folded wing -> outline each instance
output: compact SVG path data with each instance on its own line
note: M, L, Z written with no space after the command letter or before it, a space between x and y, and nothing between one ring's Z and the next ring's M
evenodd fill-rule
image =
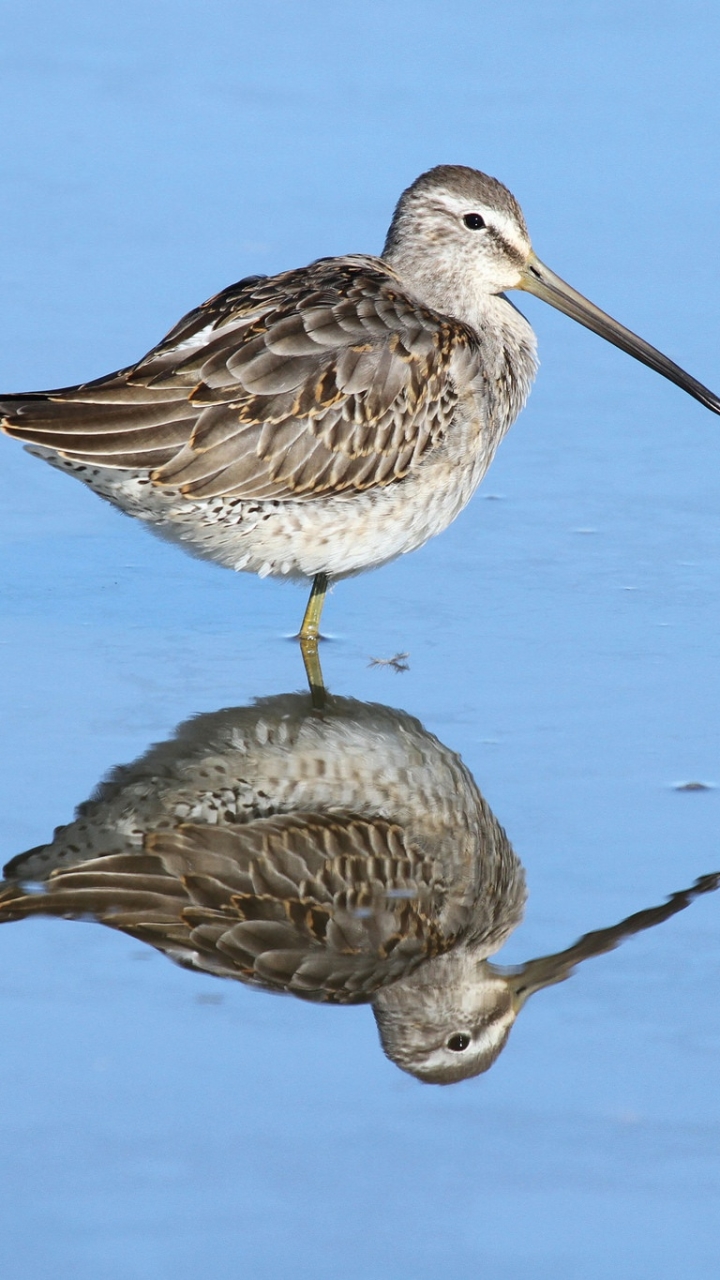
M458 370L464 379L478 375L476 339L469 328L422 306L406 294L398 278L381 260L361 257L323 260L303 269L267 279L252 277L230 288L192 312L136 366L77 388L0 399L6 433L89 465L148 471L155 485L178 487L189 497L235 496L242 499L311 499L329 493L354 492L397 481L443 440L458 401Z
M446 891L436 862L409 843L402 828L381 818L369 820L349 814L326 815L295 813L229 827L188 824L146 836L145 852L111 854L51 873L42 892L31 891L22 883L22 859L13 860L14 880L0 890L0 923L41 914L95 919L155 946L183 965L316 1001L349 1004L368 1000L378 988L412 971L422 960L445 949L453 941L443 937L436 922Z

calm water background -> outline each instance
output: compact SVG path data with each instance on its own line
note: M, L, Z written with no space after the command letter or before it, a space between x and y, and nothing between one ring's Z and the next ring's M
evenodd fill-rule
M710 895L664 926L587 965L571 982L534 997L490 1074L449 1090L418 1085L382 1059L369 1009L322 1010L188 975L129 940L89 924L37 920L0 929L0 1271L9 1280L38 1276L125 1280L344 1275L350 1280L465 1273L509 1277L717 1277L720 1161L718 897ZM500 176L521 199L539 255L577 287L717 390L720 383L717 235L720 11L709 1L366 3L41 3L0 7L2 390L23 390L84 381L135 360L191 306L247 272L271 272L339 251L378 251L399 190L433 163L464 162ZM528 918L499 957L510 963L558 948L719 868L718 790L676 791L684 780L719 784L720 431L717 419L670 385L538 302L521 298L539 334L542 369L536 389L473 504L445 535L411 558L337 588L326 609L325 675L333 691L406 708L463 757L527 866ZM46 841L112 765L133 759L187 716L301 687L299 655L288 639L304 607L301 592L190 561L8 441L2 443L3 855ZM411 670L402 676L366 664L407 649Z

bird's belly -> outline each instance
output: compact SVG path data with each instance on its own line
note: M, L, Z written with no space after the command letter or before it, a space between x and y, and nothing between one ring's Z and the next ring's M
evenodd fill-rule
M418 465L406 478L384 487L304 500L246 500L224 495L207 499L186 497L176 489L153 486L147 473L77 464L41 448L30 449L57 467L72 474L124 512L143 520L156 534L179 543L191 553L236 570L290 578L307 578L322 572L336 579L376 567L419 547L446 528L468 502L492 460L496 441L487 442L480 430L457 432L451 449L441 449Z

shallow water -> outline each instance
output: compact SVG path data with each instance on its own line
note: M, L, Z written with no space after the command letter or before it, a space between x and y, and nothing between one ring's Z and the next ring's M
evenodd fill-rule
M449 1089L420 1084L383 1057L370 1007L327 1008L181 969L136 939L88 921L33 918L0 927L2 1133L0 1267L13 1280L41 1274L110 1280L192 1276L209 1264L216 1276L425 1276L468 1267L501 1277L718 1275L718 894L707 893L675 916L580 966L572 978L531 997L492 1069ZM6 54L2 192L3 388L63 385L133 361L188 308L232 279L348 249L378 249L398 190L425 167L446 160L474 164L504 178L522 201L540 256L584 292L717 389L717 264L708 260L716 213L716 14L706 5L509 5L491 14L472 5L316 6L302 21L284 0L259 11L243 4L55 8L38 2L0 15ZM492 961L506 967L561 950L718 870L718 427L714 417L665 382L533 300L521 299L541 339L537 387L472 505L441 539L378 573L339 585L326 605L323 668L332 694L405 711L462 760L526 868L526 917ZM136 760L188 718L302 689L303 673L292 635L303 609L302 593L191 561L6 441L2 443L3 859L48 841L111 768ZM369 665L407 651L409 671Z

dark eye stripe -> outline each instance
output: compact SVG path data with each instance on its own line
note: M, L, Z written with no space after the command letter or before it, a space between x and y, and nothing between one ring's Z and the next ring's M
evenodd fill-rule
M488 227L488 235L509 260L519 267L525 266L525 256L513 245L508 242L498 231L491 227Z

